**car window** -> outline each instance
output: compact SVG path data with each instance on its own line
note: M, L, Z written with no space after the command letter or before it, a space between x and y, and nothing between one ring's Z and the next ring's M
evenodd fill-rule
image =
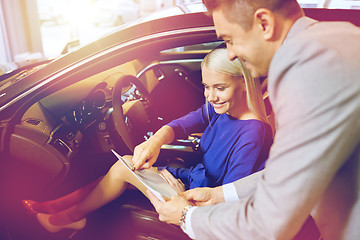
M197 51L210 50L215 48L224 42L222 41L218 41L214 42L206 43L191 45L168 49L161 52L164 53L168 52L168 53L172 52L181 53L179 52Z

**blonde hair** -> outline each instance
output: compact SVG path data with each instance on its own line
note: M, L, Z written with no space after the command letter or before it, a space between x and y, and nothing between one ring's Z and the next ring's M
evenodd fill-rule
M262 121L268 123L268 119L266 114L265 107L262 95L261 90L259 79L254 79L246 67L244 62L238 59L232 60L234 61L229 60L227 50L226 48L216 48L209 52L202 61L201 68L205 66L210 69L214 71L226 74L231 76L238 77L243 77L245 83L246 93L246 99L247 105L250 111L254 114Z

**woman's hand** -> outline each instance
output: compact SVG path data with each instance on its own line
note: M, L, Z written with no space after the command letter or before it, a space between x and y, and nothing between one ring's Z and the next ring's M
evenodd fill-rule
M168 170L164 169L160 171L160 174L166 182L168 182L171 187L173 188L176 193L180 193L185 191L185 186L180 179L176 179Z
M134 164L134 171L142 168L150 168L156 161L159 155L160 151L162 145L172 142L174 138L174 132L172 128L166 125L161 128L152 136L146 141L142 143L135 147L134 152L133 158L132 160Z
M222 186L214 188L204 187L192 189L185 192L178 194L188 201L193 203L194 205L198 206L213 205L225 201L223 193Z
M133 158L132 160L134 164L134 170L137 170L143 168L149 168L155 163L160 152L161 146L155 139L150 138L146 141L142 143L135 147L134 152Z

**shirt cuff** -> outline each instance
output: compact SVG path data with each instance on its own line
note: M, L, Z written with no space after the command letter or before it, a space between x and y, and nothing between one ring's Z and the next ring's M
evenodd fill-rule
M196 238L191 225L191 218L193 211L197 208L199 207L191 207L187 213L186 215L185 222L185 229L186 229L185 233L192 239L196 239Z
M235 186L233 183L229 183L222 186L225 202L228 202L235 201L239 200Z

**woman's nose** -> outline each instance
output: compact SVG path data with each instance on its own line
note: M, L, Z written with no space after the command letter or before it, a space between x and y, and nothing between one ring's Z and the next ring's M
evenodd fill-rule
M208 101L211 102L215 101L217 97L216 96L215 92L213 90L210 90L206 91L206 96Z

